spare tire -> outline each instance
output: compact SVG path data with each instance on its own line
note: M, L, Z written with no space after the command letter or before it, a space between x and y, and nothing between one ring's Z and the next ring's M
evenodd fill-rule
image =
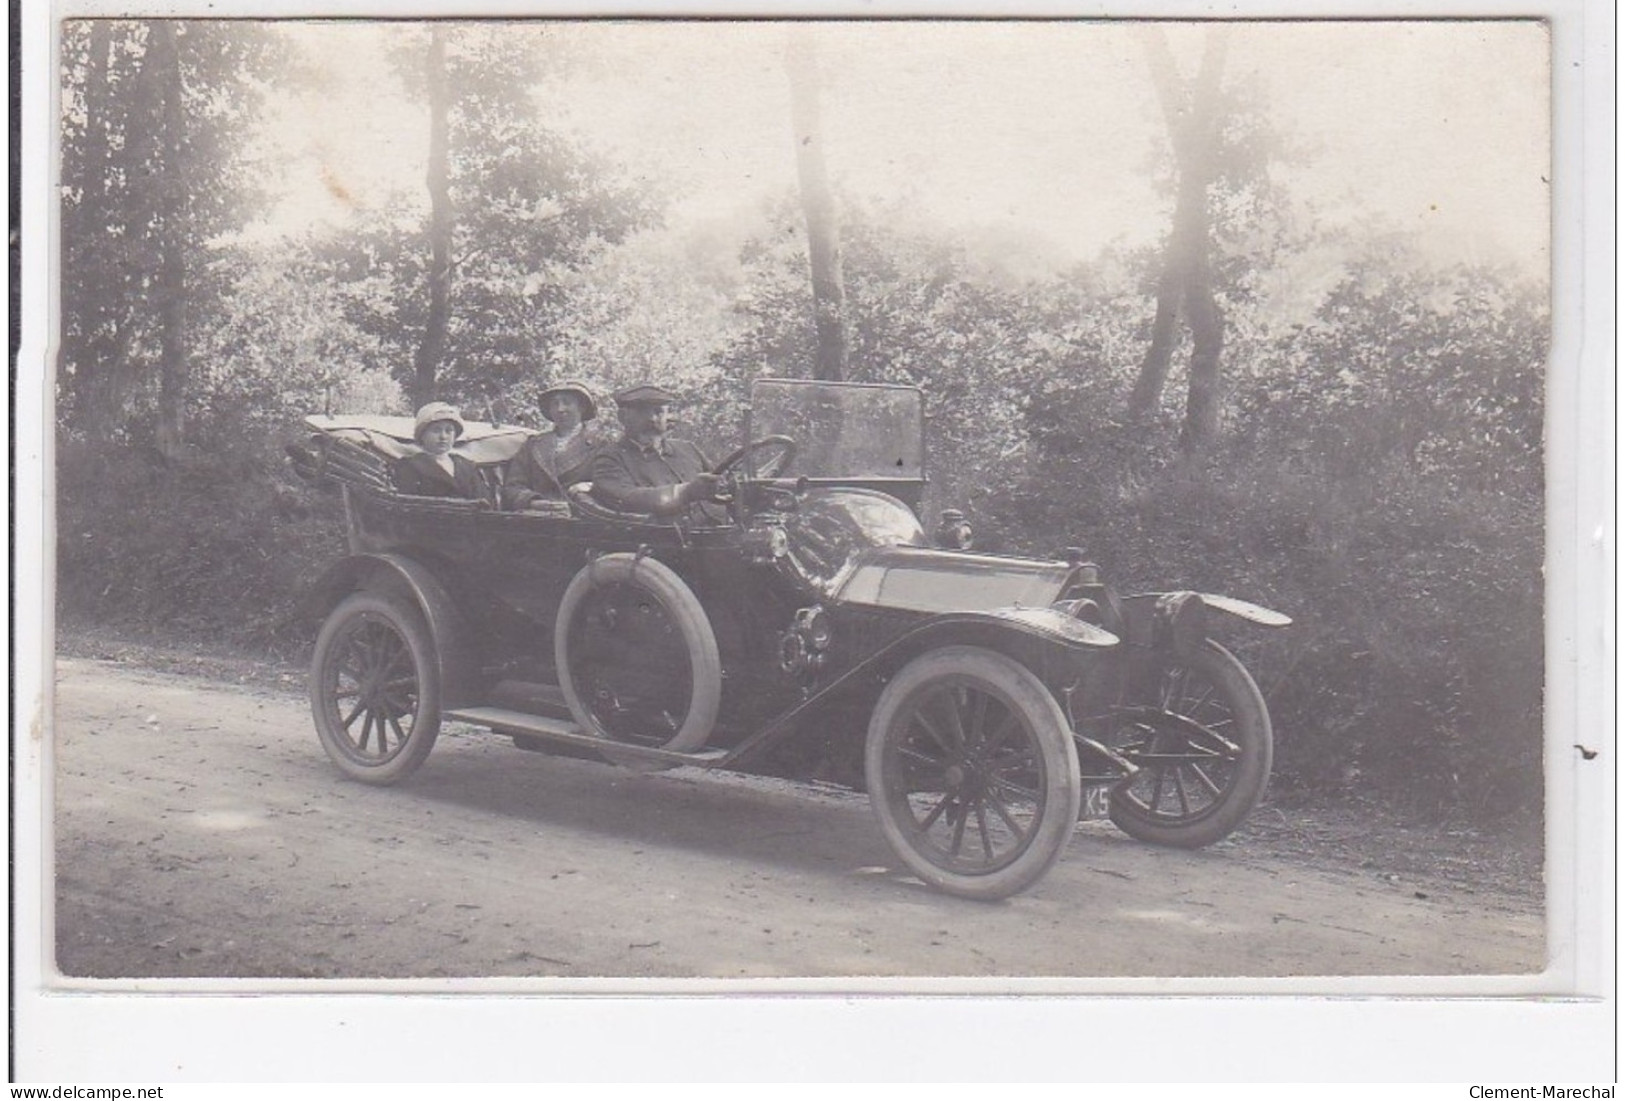
M566 589L556 618L554 642L560 687L574 719L584 730L610 740L680 752L698 751L712 734L721 701L722 671L716 638L704 609L690 587L665 564L645 556L619 552L597 558L577 573Z

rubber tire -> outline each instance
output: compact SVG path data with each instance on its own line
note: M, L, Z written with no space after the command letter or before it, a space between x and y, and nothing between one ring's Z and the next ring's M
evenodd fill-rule
M579 570L566 589L555 622L554 648L560 687L573 718L584 730L607 739L612 738L578 696L570 670L569 629L584 600L597 586L617 583L635 585L650 593L662 604L680 631L691 663L690 707L679 729L661 748L678 752L692 752L703 747L713 731L720 707L722 688L722 667L714 631L700 602L688 585L670 568L656 559L625 553L603 555Z
M1209 845L1227 836L1249 816L1264 794L1272 767L1273 735L1267 707L1259 689L1241 662L1219 643L1208 639L1205 647L1188 664L1219 689L1235 721L1232 733L1226 733L1243 751L1237 777L1220 799L1189 822L1174 824L1155 819L1115 791L1110 800L1110 819L1121 831L1142 842L1192 850Z
M432 750L441 725L441 690L437 654L430 633L417 608L396 598L362 590L347 597L337 605L324 622L315 644L308 687L317 734L328 756L346 776L365 783L384 786L399 783L418 769ZM337 689L338 661L342 659L347 634L362 621L381 622L406 644L417 685L417 710L412 730L398 750L382 762L370 763L356 751L344 728L335 697Z
M865 777L870 800L887 842L910 871L931 886L955 896L980 900L1000 900L1026 889L1042 877L1063 853L1078 818L1081 794L1078 758L1067 721L1054 696L1030 670L999 652L973 646L950 646L930 651L912 660L888 683L871 715L865 746ZM895 819L887 794L886 751L887 731L919 693L946 678L970 682L1000 700L1013 713L1023 719L1039 750L1045 771L1045 805L1026 850L1009 865L987 874L968 874L941 867L911 843L912 824Z

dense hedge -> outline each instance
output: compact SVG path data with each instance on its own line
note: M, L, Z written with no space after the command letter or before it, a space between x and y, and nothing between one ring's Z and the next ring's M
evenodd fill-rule
M231 457L201 456L191 463L165 464L151 448L125 443L95 447L69 440L60 446L57 467L58 612L66 624L102 624L151 632L172 639L255 648L281 658L301 658L314 634L299 602L320 572L346 552L339 496L302 487L289 476L280 456L284 440L268 435L241 440Z
M1269 702L1277 733L1277 774L1282 785L1309 791L1378 788L1420 810L1488 815L1539 811L1542 796L1541 749L1543 668L1542 529L1539 502L1454 490L1392 471L1355 482L1338 482L1283 462L1224 451L1197 462L1171 462L1153 472L1127 471L1153 447L1121 430L1094 436L1096 462L1085 476L1064 460L1050 465L980 517L984 542L1015 550L1054 551L1031 541L1030 531L1066 532L1125 589L1193 589L1235 595L1291 613L1296 624L1282 633L1235 627L1224 638L1250 666ZM1108 506L1068 508L1084 485L1110 488Z
M1382 277L1356 270L1327 300L1322 323L1232 350L1231 419L1223 442L1195 459L1180 451L1176 402L1151 424L1115 421L1114 381L1108 371L1081 372L1026 407L1029 455L1026 475L1008 495L987 497L980 518L991 543L1033 551L1032 533L1067 534L1125 587L1198 589L1228 593L1287 611L1297 624L1279 637L1244 632L1235 638L1268 697L1278 734L1278 774L1285 785L1310 789L1375 787L1424 810L1485 816L1538 812L1542 804L1544 482L1542 444L1546 320L1540 300L1482 272L1463 270Z

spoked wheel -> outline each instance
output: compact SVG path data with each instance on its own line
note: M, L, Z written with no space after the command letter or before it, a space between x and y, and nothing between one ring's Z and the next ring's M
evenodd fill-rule
M1189 659L1174 659L1156 678L1155 698L1125 708L1117 715L1111 740L1118 752L1141 767L1138 773L1110 793L1110 818L1126 834L1146 842L1186 848L1202 847L1226 836L1244 820L1262 798L1272 765L1273 737L1266 706L1255 683L1236 657L1212 640Z
M431 637L416 608L378 594L361 592L347 598L329 615L317 639L309 685L315 724L324 749L341 770L354 779L381 785L396 783L417 769L431 750L440 726L439 684Z
M1079 812L1080 788L1077 757L1065 719L1053 696L1031 672L998 652L959 645L931 651L904 667L882 694L870 721L864 765L870 798L888 842L907 867L927 883L952 894L977 899L1001 899L1029 887L1043 875L1063 851Z

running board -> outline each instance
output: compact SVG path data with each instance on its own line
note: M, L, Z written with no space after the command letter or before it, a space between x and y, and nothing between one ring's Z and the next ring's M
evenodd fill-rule
M501 733L530 735L549 742L593 750L611 757L618 762L641 761L704 767L715 764L727 756L728 751L719 747L691 752L682 752L615 741L585 732L573 722L519 711L492 707L466 707L445 710L444 719L488 727Z

